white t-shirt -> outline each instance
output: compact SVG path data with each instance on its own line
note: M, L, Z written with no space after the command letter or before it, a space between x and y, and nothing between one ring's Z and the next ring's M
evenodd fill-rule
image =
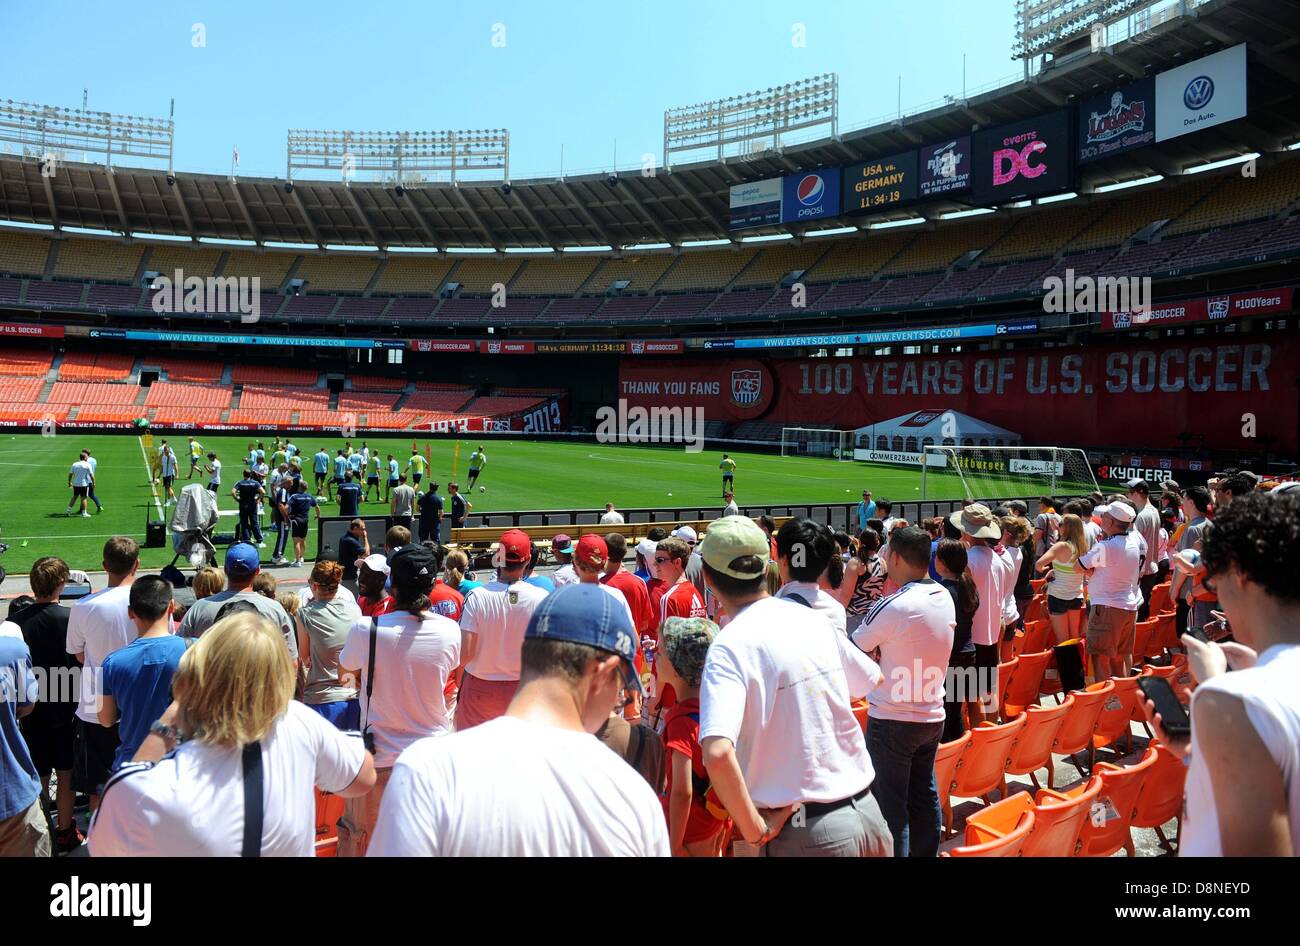
M1090 541L1090 544L1095 544L1101 541L1106 537L1103 528L1097 523L1090 519L1084 522L1084 530Z
M1300 645L1274 645L1260 654L1255 667L1219 675L1197 687L1192 696L1192 705L1205 693L1211 691L1225 693L1240 699L1252 727L1281 772L1287 800L1293 856L1300 856L1300 691L1295 682L1300 672ZM1223 852L1212 782L1193 728L1193 743L1186 783L1184 815L1179 834L1179 857L1223 857Z
M956 621L953 597L944 586L928 579L908 583L898 591L873 603L851 639L865 652L880 647L880 666L885 682L868 695L871 717L913 723L944 722L945 681Z
M211 466L210 483L220 485L221 477L221 469L222 465L220 461L214 458L211 462Z
M370 618L359 618L350 631L338 658L340 668L359 671L358 684L363 728L369 726L374 737L376 768L390 768L404 749L425 736L448 734L453 728L444 693L448 679L460 662L462 633L455 622L444 616L428 611L423 621L402 610L378 617L373 698L368 701L365 692L369 666Z
M615 510L610 510L603 514L600 519L600 524L624 524L624 516Z
M1094 570L1088 581L1089 605L1102 605L1129 611L1137 611L1143 602L1139 584L1143 560L1147 551L1146 542L1134 528L1123 534L1112 536L1094 545L1078 560L1083 567Z
M354 593L345 586L341 584L337 586L334 598L346 601L350 604L360 613L360 608ZM300 605L305 603L313 598L310 581L304 587L298 590L297 594L299 598Z
M868 694L883 680L880 668L823 616L793 602L764 597L745 608L716 635L707 653L701 688L700 739L723 736L734 743L737 760L752 798L759 807L779 807L799 802L831 802L854 796L873 783L874 773L861 728L853 714L850 701Z
M0 637L11 637L25 641L21 628L15 623L8 621L4 621L0 623Z
M1007 585L1006 592L1003 602L1002 617L1003 625L1013 624L1019 617L1019 612L1015 597L1015 590L1023 558L1023 549L1015 546L1004 546L1001 555L1008 565L1011 571L1011 578Z
M88 723L99 725L98 713L100 706L99 687L103 661L110 654L126 646L137 638L139 631L128 615L130 584L105 589L77 600L70 608L66 639L66 649L69 654L83 653L83 671L80 676L80 704L76 712L77 717Z
M190 740L156 763L128 763L109 780L89 834L90 854L96 856L240 856L245 821L241 750ZM342 733L319 714L294 700L263 741L263 813L262 856L313 856L315 825L313 786L331 793L346 789L363 769L365 750L359 735Z
M1003 608L1007 594L1014 589L1016 575L1011 569L1009 561L986 546L969 546L967 550L969 567L979 595L979 605L973 619L972 630L972 642L979 645L991 645L999 643L1001 639Z
M75 487L86 487L90 485L93 475L93 471L89 463L83 460L78 460L71 465L70 472L72 479L72 485Z
M561 566L553 573L551 577L554 584L557 589L566 585L573 584L577 584L579 580L572 563Z
M401 755L387 786L378 822L368 849L368 856L622 856L626 857L669 856L670 850L663 809L652 789L635 769L591 735L504 715L471 729L442 738L421 740Z
M846 609L841 603L814 583L793 581L785 584L777 591L776 598L785 599L796 593L805 600L812 609L825 615L841 633L847 634ZM796 601L791 603L800 604Z
M521 650L525 632L534 610L548 595L544 589L522 581L508 585L496 578L466 598L460 624L462 631L478 635L475 657L466 666L466 671L481 680L494 681L518 680L520 675Z

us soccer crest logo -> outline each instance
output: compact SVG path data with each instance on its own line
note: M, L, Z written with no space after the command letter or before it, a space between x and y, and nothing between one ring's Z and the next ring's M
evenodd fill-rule
M762 373L757 370L742 370L733 370L731 377L731 396L733 404L742 407L748 407L758 403L762 396Z
M1212 320L1219 320L1227 318L1230 313L1230 299L1227 297L1218 297L1209 300L1207 304L1208 318Z

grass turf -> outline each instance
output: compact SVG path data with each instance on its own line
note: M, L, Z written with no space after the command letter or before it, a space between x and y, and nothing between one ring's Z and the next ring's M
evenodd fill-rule
M150 485L140 438L134 435L67 432L48 438L33 434L0 435L0 539L11 547L1 562L10 573L25 573L38 557L57 554L75 568L98 569L104 540L123 533L143 541L147 513L154 508L156 487ZM489 440L484 443L488 461L471 499L474 512L534 509L599 509L612 500L619 508L721 505L720 450L689 454L678 448L581 443ZM921 498L919 469L733 451L737 501L743 505L857 501L863 487L870 487L876 497L910 501ZM82 448L89 448L98 460L96 491L105 510L88 518L64 515L72 491L66 486L68 469ZM248 436L199 436L205 450L215 450L223 464L219 509L236 508L229 490L240 477ZM430 446L433 479L441 484L444 497L453 469L455 440L418 440L420 452ZM310 456L323 446L332 456L344 440L330 436L296 436L291 439L307 457L303 463L312 484ZM394 454L403 467L412 447L410 436L365 438L373 450ZM930 471L927 498L957 498L962 494L956 476ZM178 493L190 465L185 435L170 431L165 435L178 457ZM171 560L170 531L168 548L143 549L142 565L156 569ZM461 440L458 476L464 487L469 455L479 442ZM309 556L317 546L314 523L306 545ZM337 504L323 503L321 515L337 515ZM234 531L234 518L223 518L219 531ZM1026 483L1024 495L1033 495L1043 487ZM362 511L381 509L378 504L366 503ZM195 481L206 483L207 474L196 474ZM272 438L263 438L269 457ZM164 435L154 433L155 450ZM263 557L269 561L271 541Z

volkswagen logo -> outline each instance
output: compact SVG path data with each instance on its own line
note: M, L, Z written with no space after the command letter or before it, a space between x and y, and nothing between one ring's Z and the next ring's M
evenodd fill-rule
M1215 89L1213 80L1207 76L1199 76L1188 82L1183 95L1184 106L1190 110L1198 110L1207 106L1213 97Z

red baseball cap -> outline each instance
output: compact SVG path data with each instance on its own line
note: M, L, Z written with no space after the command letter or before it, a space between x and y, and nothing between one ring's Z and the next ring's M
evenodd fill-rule
M500 545L506 562L512 564L527 562L531 559L531 552L532 546L530 537L523 530L513 529L501 534Z
M600 565L607 561L609 554L607 544L601 536L594 534L587 534L580 537L576 549L575 560L583 562L589 565Z

